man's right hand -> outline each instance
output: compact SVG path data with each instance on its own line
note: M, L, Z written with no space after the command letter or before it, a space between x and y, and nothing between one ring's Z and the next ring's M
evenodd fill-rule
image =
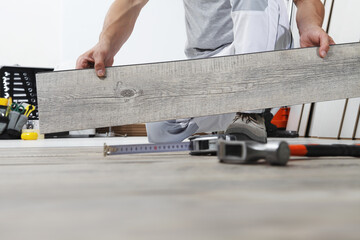
M76 68L78 69L91 68L95 68L97 76L102 77L106 76L105 67L113 66L112 65L114 61L114 57L121 47L124 44L131 34L138 16L141 10L148 1L149 0L115 0L111 6L105 19L104 26L99 38L99 42L91 49L83 54L77 59Z
M110 53L110 49L109 45L101 42L97 44L91 49L80 56L77 60L76 64L76 68L79 69L94 68L98 77L105 77L106 73L105 67L107 67L112 66L112 65L114 61L114 55Z

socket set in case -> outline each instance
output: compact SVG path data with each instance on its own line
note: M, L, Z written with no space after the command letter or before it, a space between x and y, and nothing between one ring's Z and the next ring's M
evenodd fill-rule
M38 120L38 113L37 109L38 107L37 103L36 82L36 73L41 72L53 71L53 68L32 68L28 67L6 66L2 66L0 69L1 85L0 94L0 98L8 98L12 97L13 102L20 104L23 103L34 105L37 108L29 115L29 120Z

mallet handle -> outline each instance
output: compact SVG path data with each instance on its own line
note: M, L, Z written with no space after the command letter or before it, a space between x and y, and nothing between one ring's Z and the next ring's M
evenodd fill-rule
M322 145L313 145L309 144L311 145L289 145L290 151L290 155L293 156L309 156L313 157L332 156L345 156L360 157L360 145L348 145L344 144Z

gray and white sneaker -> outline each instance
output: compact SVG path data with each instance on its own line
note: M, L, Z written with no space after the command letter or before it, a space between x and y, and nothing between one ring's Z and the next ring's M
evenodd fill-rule
M251 140L263 143L267 143L267 136L264 118L263 114L259 114L237 113L234 119L233 123L230 124L225 132L227 134L235 136L237 140Z

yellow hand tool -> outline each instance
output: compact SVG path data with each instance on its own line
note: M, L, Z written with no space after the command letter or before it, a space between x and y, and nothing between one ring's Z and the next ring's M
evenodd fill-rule
M12 97L9 97L7 111L6 112L6 116L10 115L9 114L12 103Z
M30 105L26 107L26 110L24 114L26 117L30 117L29 116L31 113L32 112L35 110L35 106L34 105Z
M37 140L38 136L37 132L25 132L21 134L21 139L26 140Z

